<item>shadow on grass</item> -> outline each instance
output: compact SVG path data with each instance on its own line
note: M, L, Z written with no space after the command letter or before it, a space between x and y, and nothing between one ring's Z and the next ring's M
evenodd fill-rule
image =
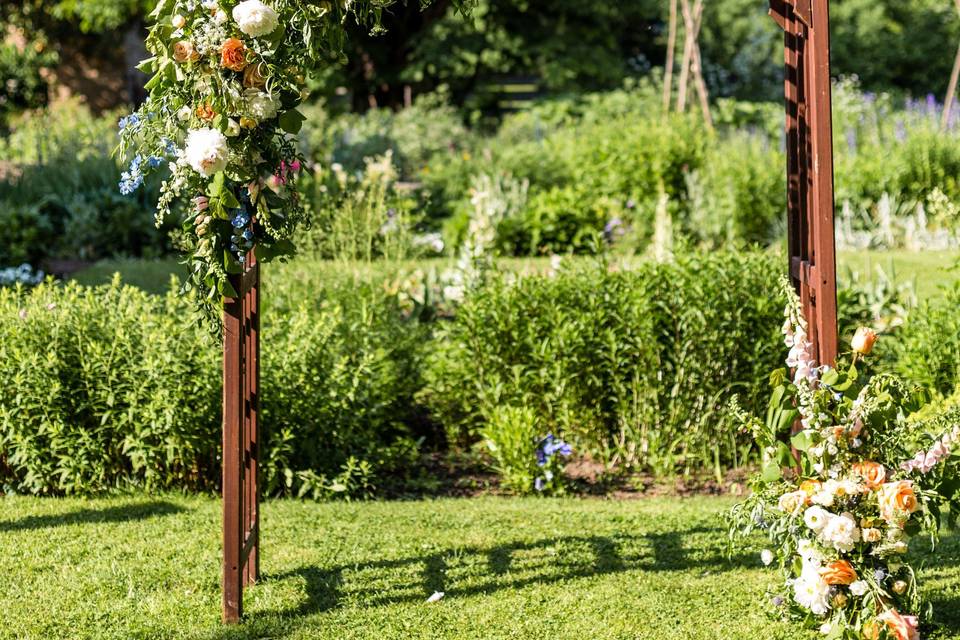
M263 575L265 582L301 581L305 596L296 608L258 612L250 617L251 628L225 628L213 638L244 638L250 633L269 633L273 638L297 631L296 619L336 609L342 606L369 608L422 603L434 592L444 592L447 598L494 594L501 591L632 571L655 572L698 570L702 575L747 567L757 567L756 554L740 554L729 559L716 549L705 549L694 540L685 545L686 536L702 534L716 536L719 529L701 527L683 531L638 535L592 536L567 536L529 541L514 541L490 547L458 547L404 558L343 564L331 567L305 566L284 573Z
M931 552L927 546L918 558L909 558L917 568L922 592L933 607L933 618L924 622L922 637L936 640L959 637L955 634L960 628L960 583L951 575L952 589L923 589L923 584L937 578L940 572L955 573L960 564L960 534L954 532L942 536L939 545Z
M28 516L18 520L4 521L0 520L0 533L32 530L79 524L114 523L145 519L150 517L171 515L183 512L183 508L167 501L153 500L96 509L81 509L63 513Z

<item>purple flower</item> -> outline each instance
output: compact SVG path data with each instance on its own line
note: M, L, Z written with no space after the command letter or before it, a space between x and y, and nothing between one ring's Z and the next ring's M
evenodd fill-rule
M906 140L907 136L907 131L905 123L901 120L898 120L895 124L895 130L894 134L897 141L902 143Z
M857 137L856 132L852 129L848 129L846 133L846 140L848 148L851 152L855 153L857 150Z
M876 569L874 572L874 577L878 582L882 582L887 576L887 572L883 569Z
M543 491L544 487L544 480L542 477L538 477L535 479L534 486L536 491L541 492Z
M778 607L782 606L784 602L784 598L780 596L776 596L772 599L772 604L773 602L774 606Z

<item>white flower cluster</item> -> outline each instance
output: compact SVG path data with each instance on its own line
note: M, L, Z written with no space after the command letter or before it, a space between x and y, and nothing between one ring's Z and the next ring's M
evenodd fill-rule
M229 149L226 136L218 130L206 128L189 131L184 152L184 158L194 170L205 176L212 176L226 168L229 158Z
M798 551L802 561L802 570L799 577L793 581L794 599L803 607L809 610L816 615L825 615L829 609L830 587L822 577L821 572L823 559L810 540L799 540Z
M233 17L241 31L250 37L259 37L268 35L276 30L279 23L276 11L259 0L246 0L236 6L232 12Z
M846 512L836 515L819 506L815 505L808 508L804 513L804 521L808 528L816 534L821 543L842 552L852 551L857 542L861 540L861 533L857 521L851 513Z

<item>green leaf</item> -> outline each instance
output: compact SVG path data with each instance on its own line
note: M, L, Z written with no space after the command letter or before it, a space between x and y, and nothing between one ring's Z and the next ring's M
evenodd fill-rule
M805 430L799 432L791 437L791 443L793 447L801 451L808 451L813 445L812 435L809 431Z
M155 70L156 66L157 57L155 56L144 60L139 63L135 68L140 71L145 73L149 73Z
M305 116L296 109L292 109L281 114L279 118L279 123L281 128L288 133L295 135L299 133L305 120Z
M761 478L765 483L771 483L777 481L781 476L782 471L781 466L776 460L772 460L763 467Z

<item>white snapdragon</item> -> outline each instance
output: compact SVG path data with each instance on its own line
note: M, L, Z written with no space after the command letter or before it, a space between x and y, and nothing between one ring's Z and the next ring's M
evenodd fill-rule
M232 12L233 17L241 31L248 36L257 37L268 35L277 29L279 21L276 11L259 0L246 0L236 6Z
M205 129L192 130L188 133L184 156L189 165L196 171L205 176L211 176L225 169L229 158L229 149L226 137L218 130L205 128Z

